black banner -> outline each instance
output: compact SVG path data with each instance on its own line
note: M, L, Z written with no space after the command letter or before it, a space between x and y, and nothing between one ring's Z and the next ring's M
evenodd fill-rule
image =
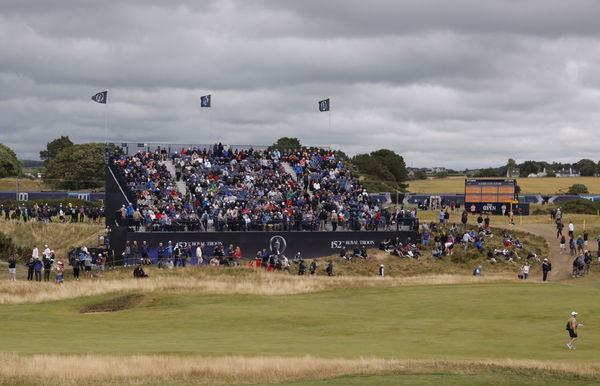
M509 216L511 208L511 203L499 202L494 203L466 203L465 208L468 212L477 213L487 213L499 215L504 215ZM529 215L529 203L513 203L512 206L513 213L515 216L522 215Z
M398 237L404 242L409 239L417 242L419 235L417 231L401 231L355 232L349 231L327 232L127 232L125 227L113 229L111 237L111 245L115 252L117 265L125 245L126 240L132 242L136 240L140 246L145 240L150 248L150 258L155 258L158 245L161 241L165 247L170 241L173 246L179 243L184 243L191 248L195 257L195 248L202 243L205 247L205 253L211 256L216 246L222 245L226 248L230 245L240 247L244 258L253 259L258 251L265 249L272 251L277 251L291 257L300 251L304 258L323 257L338 253L340 249L344 247L351 250L355 248L378 248L381 241L392 238Z

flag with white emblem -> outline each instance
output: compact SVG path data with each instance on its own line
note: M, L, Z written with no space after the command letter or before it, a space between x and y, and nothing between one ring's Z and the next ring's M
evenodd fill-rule
M330 109L330 99L328 98L329 99L322 100L318 102L319 107L319 111L322 112L329 111Z
M98 103L105 104L107 103L107 92L109 91L104 91L96 94L91 97L92 100Z
M200 99L201 103L201 107L211 108L211 95L209 94L210 95L201 96Z

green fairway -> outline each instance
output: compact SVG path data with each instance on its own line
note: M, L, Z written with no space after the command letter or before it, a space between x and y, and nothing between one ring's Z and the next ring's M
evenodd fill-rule
M596 300L600 292L597 286L573 286L565 284L502 283L492 284L421 286L368 289L345 289L308 294L280 296L178 294L168 293L153 296L144 304L133 309L107 314L79 314L81 305L117 296L113 295L39 304L5 305L0 308L1 327L0 334L3 350L26 354L43 353L145 354L258 355L293 356L306 355L341 358L370 357L426 359L482 359L503 358L570 361L595 360L600 357L600 330L594 319L600 314L600 307ZM577 352L565 349L567 334L563 327L570 311L576 309L586 326L581 329Z
M392 373L373 375L362 375L348 376L310 381L291 382L281 384L289 386L295 385L318 386L331 386L335 385L344 386L356 385L365 386L388 385L420 385L424 386L446 385L521 385L526 384L530 386L598 385L597 379L555 374L531 373L508 371L485 371L480 373L472 374L432 373Z

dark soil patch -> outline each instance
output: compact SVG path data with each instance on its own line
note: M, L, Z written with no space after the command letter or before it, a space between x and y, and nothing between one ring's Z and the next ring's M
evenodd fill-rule
M145 295L139 294L132 294L130 295L126 295L96 303L91 304L83 306L80 310L80 313L101 313L114 312L129 309L134 307L140 304L145 297Z

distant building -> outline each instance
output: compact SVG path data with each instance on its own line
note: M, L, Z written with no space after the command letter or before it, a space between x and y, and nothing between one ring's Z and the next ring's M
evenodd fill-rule
M571 168L567 169L569 170L563 168L563 169L560 170L555 172L557 178L558 177L581 177L581 175L579 172L575 171Z
M445 172L448 170L444 167L434 167L426 170L427 173L430 174L435 174L443 172Z
M531 173L526 177L531 178L536 178L547 177L547 175L546 168L544 168L542 172L536 173Z
M518 168L513 168L512 170L508 169L507 168L507 172L506 177L509 178L518 178L520 175L520 169Z

